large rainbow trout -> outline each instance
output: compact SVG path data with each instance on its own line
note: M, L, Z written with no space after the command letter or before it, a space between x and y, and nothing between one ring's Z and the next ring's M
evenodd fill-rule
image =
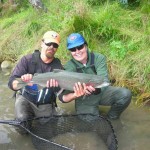
M98 75L82 73L72 72L64 70L56 69L55 68L53 72L51 72L35 74L30 82L24 82L20 80L18 80L19 82L19 87L21 88L29 83L31 83L39 85L43 87L46 87L46 82L51 79L55 79L58 83L60 87L60 88L68 90L73 91L73 86L74 88L75 83L79 82L81 83L85 83L86 85L90 85L96 88L101 88L109 85L109 83L108 82L103 79L105 78L103 78Z

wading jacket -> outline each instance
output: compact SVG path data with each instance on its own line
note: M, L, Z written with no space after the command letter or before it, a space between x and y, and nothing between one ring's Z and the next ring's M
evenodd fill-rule
M19 78L23 75L26 74L30 74L34 75L36 73L41 73L50 72L54 70L52 69L63 69L63 68L59 59L58 58L54 58L54 60L50 63L45 63L41 60L40 56L40 52L38 50L34 50L36 51L32 54L29 54L25 56L22 57L13 70L13 71L9 79L9 80L8 84L9 88L13 90L12 86L12 82L17 78ZM30 86L32 87L26 86L27 87L33 90L36 90L36 86ZM33 99L36 98L32 96L32 95L28 93L28 96L31 97L27 99L31 99L33 97ZM46 82L45 85L46 87ZM36 97L37 99L37 96Z
M94 55L94 65L95 66L91 65L92 57L91 53L88 50L88 61L85 67L82 63L81 63L72 58L71 60L67 62L64 66L65 70L76 72L81 72L89 74L96 74L102 77L104 77L105 81L108 81L109 83L108 75L108 71L107 67L106 58L104 55L97 53L93 53ZM68 91L64 90L60 95L59 98L63 103L62 96L69 93L71 92L69 91ZM81 98L83 97L79 98L77 99L83 99ZM94 70L93 68L94 66Z

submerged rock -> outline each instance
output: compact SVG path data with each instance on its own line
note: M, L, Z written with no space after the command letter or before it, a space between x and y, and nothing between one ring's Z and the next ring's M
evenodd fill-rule
M8 60L4 60L1 64L1 68L2 70L5 74L3 75L10 75L10 74L13 64L12 62Z

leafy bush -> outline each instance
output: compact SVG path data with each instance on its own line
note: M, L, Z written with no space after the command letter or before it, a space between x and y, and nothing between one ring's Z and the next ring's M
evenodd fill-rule
M110 57L115 60L115 59L122 60L124 59L127 53L127 49L126 49L124 44L120 41L114 41L110 43Z

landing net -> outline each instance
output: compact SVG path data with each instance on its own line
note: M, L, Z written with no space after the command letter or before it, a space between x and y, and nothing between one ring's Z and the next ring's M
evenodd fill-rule
M38 136L37 137L33 136L32 137L32 141L34 145L37 150L66 150L68 149L73 150L85 149L90 150L88 149L99 150L117 150L117 141L113 128L111 124L107 119L100 116L96 116L92 115L83 114L81 115L67 115L55 116L48 118L41 118L37 120L34 120L33 127L31 131L33 133ZM40 137L47 140L47 141L42 140L38 137Z

